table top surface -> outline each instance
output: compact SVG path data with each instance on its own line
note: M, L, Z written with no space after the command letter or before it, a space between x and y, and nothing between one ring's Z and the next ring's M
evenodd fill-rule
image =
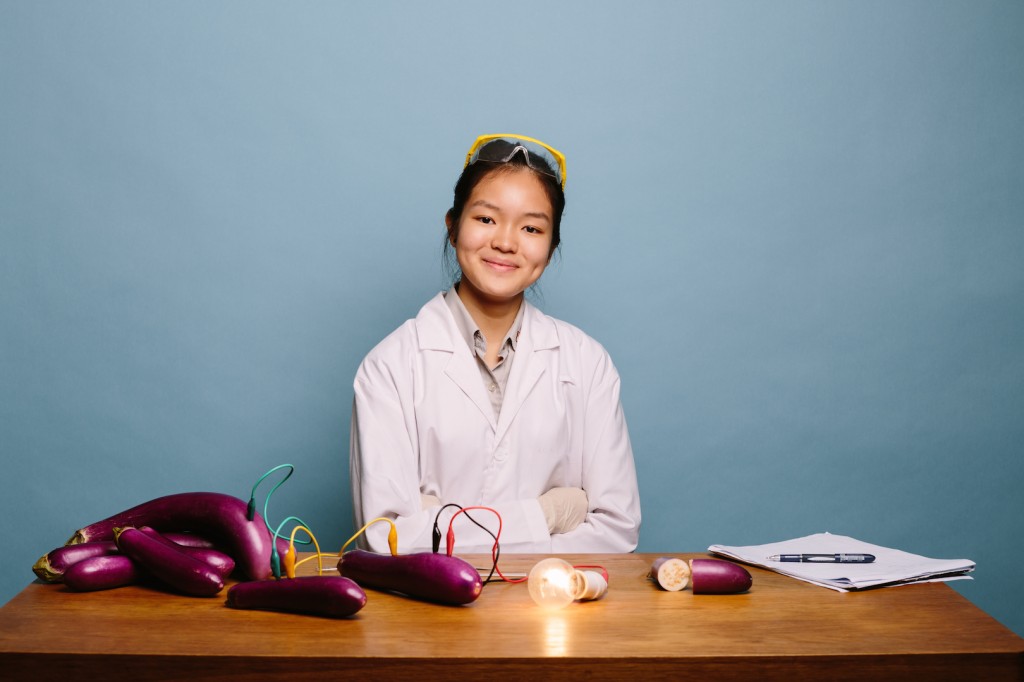
M292 659L488 659L511 661L556 658L604 660L657 660L816 657L999 655L1019 668L1024 660L1024 641L943 583L928 583L844 594L750 566L752 589L739 595L695 595L689 590L667 593L647 579L652 561L659 556L706 557L700 554L565 555L574 564L602 564L610 575L608 595L597 601L575 603L559 611L543 610L532 602L525 584L490 583L475 603L458 607L433 604L369 589L367 605L353 617L342 619L226 608L223 596L196 599L138 585L94 593L72 593L60 584L32 583L0 610L0 661L9 656L41 655L76 656L102 654L138 656L285 657ZM543 556L505 554L500 562L503 572L525 572ZM475 566L488 566L487 557L465 556ZM305 562L299 573L313 573L315 562Z

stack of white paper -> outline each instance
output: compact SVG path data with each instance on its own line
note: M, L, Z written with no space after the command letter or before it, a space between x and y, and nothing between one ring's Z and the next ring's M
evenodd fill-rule
M971 579L967 574L975 568L974 562L966 559L947 560L933 559L860 541L846 536L819 533L805 537L769 544L742 547L713 545L707 549L711 553L775 571L782 574L842 592L884 586L962 579ZM873 563L795 563L770 561L769 556L787 554L810 554L815 553L872 553L876 558Z

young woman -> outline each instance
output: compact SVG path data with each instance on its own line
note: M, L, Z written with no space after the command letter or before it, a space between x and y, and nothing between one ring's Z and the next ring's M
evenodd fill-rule
M577 328L545 315L525 300L524 292L540 278L560 241L560 224L564 204L565 160L558 151L532 138L513 135L482 135L471 148L446 218L446 249L454 249L461 275L451 289L438 295L369 353L357 370L351 432L350 470L357 527L382 515L396 521L400 552L430 551L434 522L443 504L486 505L500 513L502 552L631 552L638 543L640 508L634 462L619 395L619 377L605 349ZM494 538L462 516L455 520L456 550L462 552L489 552ZM386 553L387 524L377 523L365 534L367 547ZM498 520L488 512L474 511L472 517L495 532ZM454 507L443 511L439 527L445 532Z

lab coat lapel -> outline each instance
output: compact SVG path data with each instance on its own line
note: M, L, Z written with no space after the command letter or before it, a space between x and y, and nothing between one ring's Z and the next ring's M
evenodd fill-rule
M524 319L498 421L496 442L501 442L524 402L539 380L547 370L550 358L550 351L558 346L557 333L553 323L530 304L524 301L526 308Z
M476 362L464 340L460 337L457 328L442 294L437 294L420 312L416 319L420 350L444 351L450 355L445 370L446 374L480 411L493 431L497 427L494 410L487 395Z
M492 430L496 428L494 409L486 394L483 381L475 359L471 356L468 347L462 348L456 347L445 369L447 375L465 394L476 406L488 422Z

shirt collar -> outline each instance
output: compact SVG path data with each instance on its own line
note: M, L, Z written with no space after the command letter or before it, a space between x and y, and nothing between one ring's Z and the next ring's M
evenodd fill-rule
M459 297L454 286L444 294L445 301L452 314L459 334L465 341L470 350L475 352L476 345L475 343L476 335L480 334L481 340L485 342L479 327ZM513 351L517 349L520 331L522 327L526 305L524 301L521 305L513 322L505 336L499 348L503 348L506 344L510 344Z

